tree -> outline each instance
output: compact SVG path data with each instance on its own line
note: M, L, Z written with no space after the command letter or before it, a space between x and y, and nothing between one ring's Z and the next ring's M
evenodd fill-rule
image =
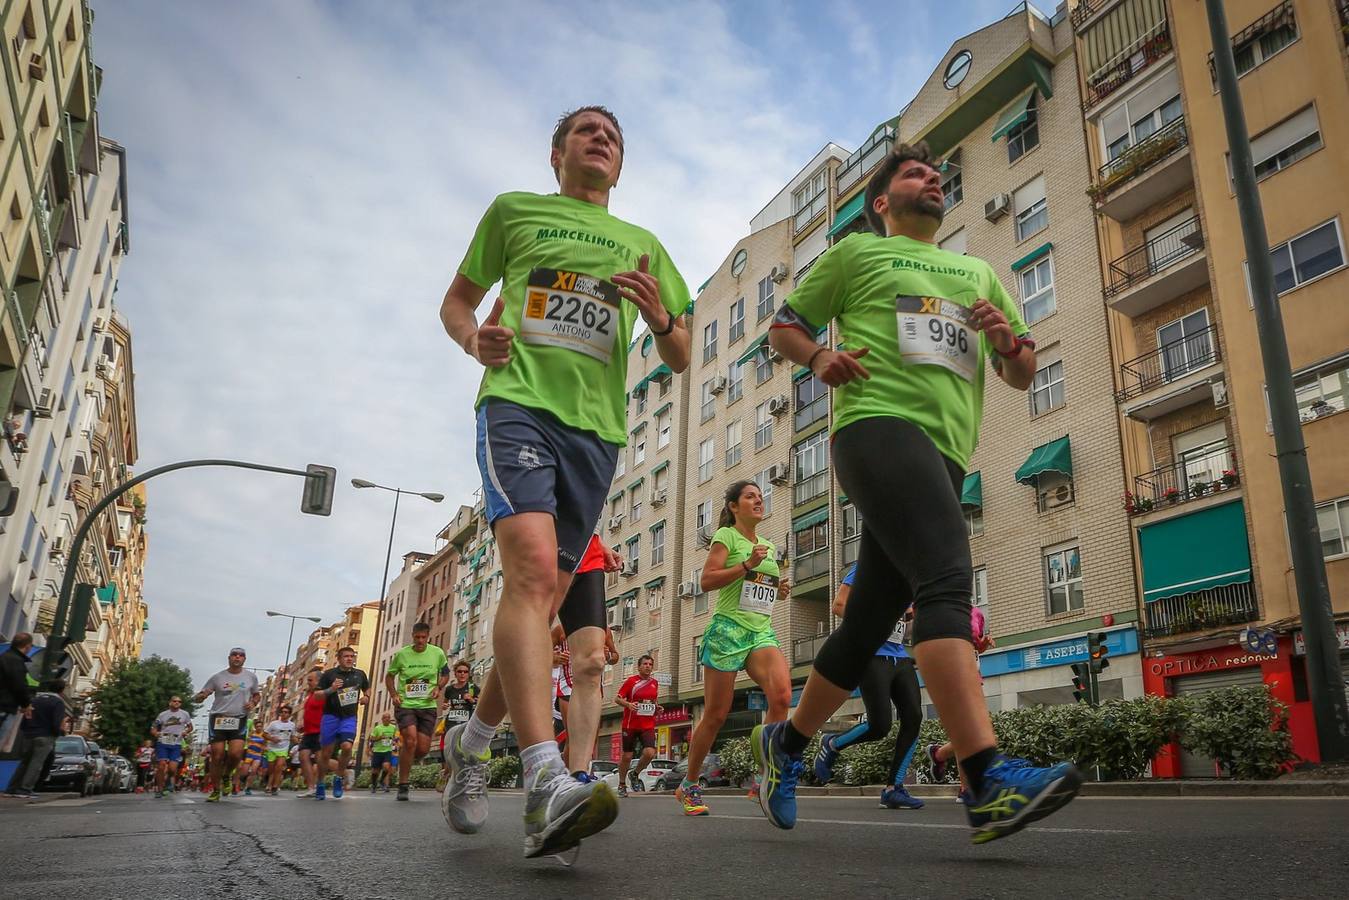
M191 713L194 708L190 673L172 661L155 655L146 660L122 660L88 697L94 708L93 728L102 746L127 755L149 737L149 729L157 714L167 708L171 697L177 696L182 699L184 709Z

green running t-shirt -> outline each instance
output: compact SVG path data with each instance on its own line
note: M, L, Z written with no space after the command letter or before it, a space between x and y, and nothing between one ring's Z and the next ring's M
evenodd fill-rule
M1015 304L987 262L903 236L881 237L868 232L849 236L827 251L784 303L816 329L837 318L843 350L870 349L861 361L871 374L870 380L858 379L834 389L834 432L860 419L881 416L901 417L924 430L940 452L965 469L977 443L982 411L986 359L993 353L985 335L967 324L968 310L981 298L1002 310L1016 335L1029 333Z
M372 752L379 753L392 753L393 746L392 741L399 731L394 724L385 725L381 724L371 728L369 737L373 740Z
M443 674L448 674L448 661L444 650L437 645L428 643L424 651L417 653L410 645L402 648L391 658L387 672L395 677L395 684L399 697L399 706L415 709L435 708L437 701L435 692L439 677Z
M627 350L639 312L609 279L615 274L636 270L641 255L649 255L649 272L659 281L662 306L675 317L686 312L691 300L687 286L662 245L649 231L616 218L601 206L565 196L514 192L497 196L483 217L458 273L486 290L500 280L504 310L499 324L515 330L509 365L486 368L475 406L492 396L551 413L568 426L597 434L604 441L625 446Z
M723 526L712 535L711 544L723 544L727 549L726 568L736 567L748 560L756 543L770 547L768 554L753 570L755 577L741 577L720 589L714 613L726 617L747 628L757 630L767 627L771 620L771 608L776 599L780 572L776 559L776 548L773 542L761 537L754 541L747 539L734 526Z

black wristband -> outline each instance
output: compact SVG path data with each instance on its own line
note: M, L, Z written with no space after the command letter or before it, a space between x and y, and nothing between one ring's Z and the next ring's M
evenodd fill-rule
M668 319L666 328L661 331L652 331L653 336L664 336L669 335L673 331L675 324L675 318L671 312L667 311L667 315Z
M805 367L813 372L813 365L814 361L820 353L824 352L829 348L825 347L821 347L815 351L809 359Z

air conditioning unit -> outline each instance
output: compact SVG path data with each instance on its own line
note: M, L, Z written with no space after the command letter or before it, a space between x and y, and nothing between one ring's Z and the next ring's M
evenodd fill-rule
M610 531L615 531L620 528L624 518L623 512L609 518L608 523L608 527Z
M653 491L650 500L652 506L659 506L664 504L668 498L668 488L660 488Z
M696 596L697 592L697 585L692 581L687 581L679 583L678 596L681 598L688 598Z
M769 348L768 356L769 360L774 363L782 362L784 358L783 355L776 350L777 349Z
M49 388L44 388L40 392L37 402L34 408L34 415L39 418L51 418L53 410L54 396L53 390Z
M49 556L53 559L57 559L65 553L66 549L66 538L63 536L56 536L53 540L49 548Z
M714 395L721 393L725 388L727 384L727 378L723 375L717 375L712 380L710 386L710 392Z
M96 374L102 377L109 377L112 370L112 360L108 355L104 354L99 357L96 366Z
M779 415L787 413L790 408L789 399L784 395L769 399L768 408L769 413L773 415Z
M1009 194L1004 193L996 195L985 203L985 218L991 222L996 222L1008 214L1010 206L1011 199Z
M40 81L45 80L46 72L46 61L44 56L39 53L34 53L29 56L27 69L30 77L35 80Z
M637 575L639 568L639 564L637 560L629 559L623 561L620 569L620 573L627 576Z
M1042 510L1048 510L1067 505L1073 500L1073 492L1069 483L1062 483L1040 493L1040 506Z
M788 277L789 269L787 263L780 263L773 266L770 270L769 276L772 281L776 283L782 283Z
M1227 407L1229 402L1228 397L1228 392L1226 384L1222 379L1211 383L1213 402L1215 409L1222 409Z
M622 631L622 609L616 605L609 608L607 615L607 622L608 626L611 630Z
M772 464L767 470L767 476L770 482L777 484L785 483L789 479L790 475L788 467L782 464Z

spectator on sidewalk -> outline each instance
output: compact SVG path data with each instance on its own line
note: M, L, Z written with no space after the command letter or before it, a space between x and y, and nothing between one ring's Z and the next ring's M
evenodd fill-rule
M36 796L35 789L52 757L57 737L62 734L62 727L67 715L65 702L62 696L66 686L64 681L57 679L50 682L50 690L37 693L32 699L31 708L20 726L20 763L13 777L8 795L30 799Z
M16 743L18 723L16 717L30 706L31 692L28 682L28 653L33 642L30 633L20 632L15 634L8 648L0 656L0 752L9 752Z

